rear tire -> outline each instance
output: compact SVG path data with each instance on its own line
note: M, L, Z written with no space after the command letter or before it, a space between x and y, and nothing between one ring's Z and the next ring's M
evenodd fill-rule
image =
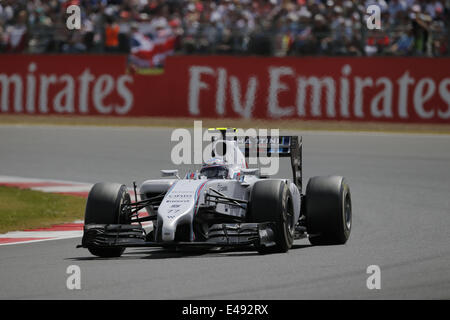
M114 183L98 183L94 185L89 193L86 206L85 217L85 225L92 224L130 224L130 219L129 215L120 213L120 209L123 203L130 203L131 201L130 196L125 185ZM122 255L126 248L114 248L88 247L89 252L95 256L104 257L118 257Z
M292 199L292 195L286 182L281 180L263 180L258 181L254 184L251 192L250 209L250 216L251 222L273 222L275 225L274 233L276 246L272 247L266 247L262 246L257 249L260 253L283 252L287 252L292 246L294 238L294 230L295 226Z
M350 236L352 221L352 213L350 189L344 177L336 176L328 176L326 177L314 177L309 180L306 190L306 215L307 231L309 235L309 240L312 245L332 245L345 244Z

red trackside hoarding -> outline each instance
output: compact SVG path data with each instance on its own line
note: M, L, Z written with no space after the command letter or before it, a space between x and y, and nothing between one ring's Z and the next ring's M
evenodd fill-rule
M200 118L218 118L301 119L433 123L450 123L450 58L334 58L328 57L298 58L227 57L219 56L177 56L168 58L163 75L134 75L126 72L126 56L61 55L1 55L0 60L0 112L8 114L36 114L185 117Z

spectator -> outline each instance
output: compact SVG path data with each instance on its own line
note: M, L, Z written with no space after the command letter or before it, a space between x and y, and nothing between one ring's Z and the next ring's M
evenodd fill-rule
M412 28L408 28L407 32L403 33L397 41L389 48L388 52L393 53L391 54L398 55L407 56L412 54L412 51L414 42L414 38Z
M132 20L131 19L131 13L128 11L124 10L120 12L120 19L118 24L119 26L119 32L118 39L119 43L118 48L119 46L118 51L122 53L128 53L130 49L129 44L130 39L129 39L131 31L130 25Z
M109 53L114 53L118 52L119 48L119 33L120 29L119 25L115 22L113 17L111 16L107 16L106 18L105 35L105 51Z
M17 15L15 23L7 27L5 31L6 37L6 53L20 53L25 51L27 44L27 39L28 35L26 21L27 23L27 12L24 10L20 10Z
M429 25L432 19L429 15L423 13L420 5L417 4L412 6L410 15L412 26L412 30L414 38L414 50L416 55L423 55L427 54L428 48L428 42L430 38L429 30L430 31Z

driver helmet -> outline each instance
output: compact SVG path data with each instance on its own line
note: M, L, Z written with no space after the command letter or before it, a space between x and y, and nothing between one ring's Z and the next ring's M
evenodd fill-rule
M216 158L212 158L204 163L200 171L200 175L206 176L208 180L209 179L224 179L228 177L228 169L223 160L224 159Z

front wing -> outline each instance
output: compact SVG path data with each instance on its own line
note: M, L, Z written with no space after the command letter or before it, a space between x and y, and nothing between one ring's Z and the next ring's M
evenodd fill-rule
M181 246L202 247L240 247L253 245L257 247L270 247L275 245L273 227L273 223L223 223L221 224L212 224L208 231L208 240L200 242L199 241L185 242L161 242L147 241L144 229L139 225L132 224L128 225L120 224L95 224L85 225L82 244L77 246L86 248L91 247L97 247L101 248L112 247L177 247Z

